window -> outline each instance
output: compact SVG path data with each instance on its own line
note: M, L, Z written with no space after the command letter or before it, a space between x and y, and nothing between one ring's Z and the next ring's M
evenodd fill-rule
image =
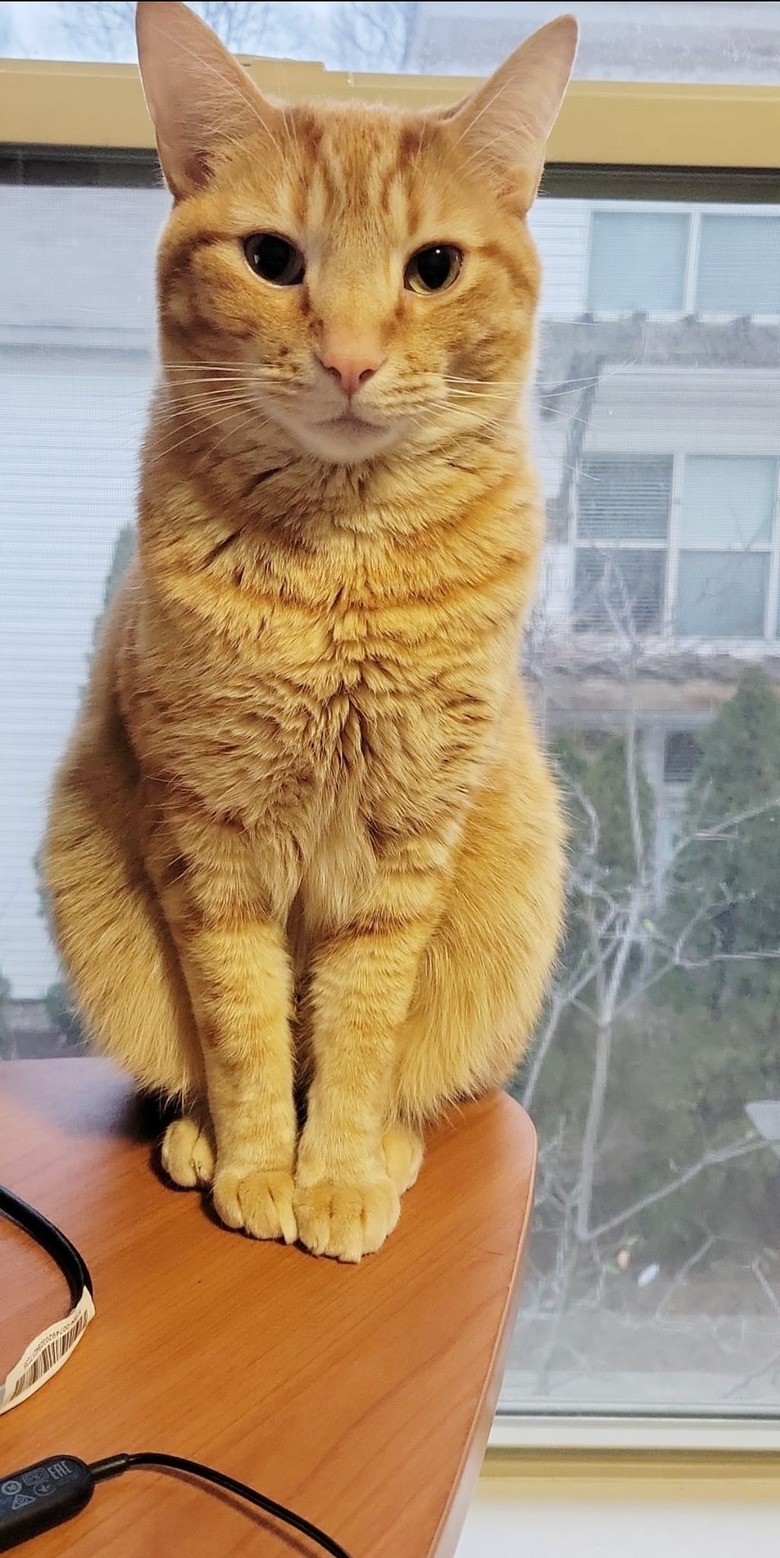
M327 4L301 0L275 0L259 6L255 0L192 0L193 6L236 52L274 58L321 61L331 69L392 71L463 76L484 75L497 66L551 10L531 0L427 0L328 0ZM777 83L780 79L780 26L772 4L744 12L707 12L700 18L694 5L686 4L682 26L678 7L636 6L628 28L623 0L604 0L595 13L582 12L583 35L575 73L584 80ZM67 0L66 4L27 5L19 0L0 0L0 56L35 60L134 61L132 0Z
M678 634L721 638L732 637L763 638L777 487L777 463L770 459L689 457L685 459L675 624Z
M672 474L672 459L602 459L591 457L583 461L579 498L577 530L579 538L630 541L665 540L668 532Z
M679 564L676 626L679 634L717 638L734 637L757 638L763 635L768 567L768 557L754 554L736 555L692 551L682 554Z
M501 1407L508 1413L780 1414L776 1327L780 1300L778 1159L762 1138L757 1104L778 1099L777 1063L780 746L780 539L775 496L780 458L780 321L770 275L780 176L768 169L755 204L731 205L739 178L665 185L631 170L632 197L615 199L611 172L565 170L571 191L541 199L531 217L546 272L534 432L552 520L536 612L526 648L531 693L559 772L571 835L567 930L548 1004L514 1091L531 1108L540 1136L539 1192L522 1311L511 1347ZM150 153L11 148L0 156L0 468L3 805L0 809L0 876L8 888L0 923L0 1055L77 1052L82 1037L52 950L35 863L47 788L84 684L96 623L126 557L145 400L155 372L151 281L155 238L165 206ZM462 5L356 7L364 33L327 55L334 68L483 70L515 41L531 10ZM631 31L637 70L689 74L703 58L710 78L780 79L780 8L711 29L691 9L686 50L676 50L668 21L643 17ZM130 42L74 35L72 17L88 8L3 6L0 19L16 53L130 58ZM346 7L262 6L262 52L321 54ZM605 22L583 47L582 73L629 69L625 7L610 10L612 35ZM368 46L375 15L391 33ZM56 228L56 265L40 264Z
M777 491L777 463L774 459L749 458L699 457L688 455L685 460L681 529L681 546L718 546L731 549L771 544Z
M665 784L688 784L693 778L702 756L701 744L695 735L689 731L682 730L672 732L666 737L664 749L664 759L663 776Z
M684 306L689 220L685 215L613 213L598 211L592 217L590 264L587 308L597 312L681 312Z
M780 883L780 838L773 844L780 790L780 692L774 643L780 575L777 505L780 435L780 319L753 323L747 306L702 317L671 317L669 275L684 276L687 309L709 208L692 200L627 213L601 199L590 213L557 198L537 208L534 227L547 265L547 307L540 334L538 441L553 528L536 627L527 649L567 800L572 854L568 924L558 977L519 1091L537 1120L542 1145L539 1198L525 1310L505 1388L507 1405L612 1410L620 1402L661 1409L779 1409L780 1392L770 1339L780 1298L780 1267L749 1210L756 1183L772 1196L777 1167L748 1107L778 1097L774 1028L761 1003L780 999L778 925L774 894ZM635 319L627 310L649 304L647 250L664 240L666 292L653 294L658 317ZM745 205L738 219L746 240L742 260L729 259L729 306L748 278L751 222L767 220L761 209ZM708 1180L705 1159L722 1148L729 1156L722 1181ZM582 318L580 282L589 265L591 317ZM755 1272L770 1285L754 1310ZM608 737L594 748L594 727Z
M780 215L761 215L743 210L676 213L645 208L609 212L599 208L592 215L585 308L596 313L630 313L729 316L780 315Z
M625 550L581 548L577 550L574 597L574 626L576 631L618 631L622 628L639 633L656 633L660 631L664 583L665 554L661 551Z
M698 312L720 312L735 315L780 314L780 218L773 216L729 216L708 214L701 218L696 306Z
M779 462L769 457L701 456L681 453L676 457L584 456L578 471L572 621L574 632L661 634L709 639L763 639L766 633L767 605L772 575ZM680 498L673 500L676 467L681 488Z
M583 458L578 488L577 517L577 548L574 584L573 627L579 632L633 631L646 634L661 632L666 566L665 544L669 528L673 459L617 456ZM603 539L620 545L597 549L584 543ZM654 550L638 544L650 541L659 543Z

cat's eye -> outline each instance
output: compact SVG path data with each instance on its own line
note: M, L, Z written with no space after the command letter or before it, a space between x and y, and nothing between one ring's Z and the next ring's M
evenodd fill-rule
M417 251L410 259L406 267L404 278L405 288L419 294L427 294L439 292L451 286L459 275L463 261L463 252L454 245L446 244L425 246Z
M243 242L244 253L252 270L265 281L280 287L295 286L302 282L305 270L304 256L290 241L275 233L257 233L249 236Z

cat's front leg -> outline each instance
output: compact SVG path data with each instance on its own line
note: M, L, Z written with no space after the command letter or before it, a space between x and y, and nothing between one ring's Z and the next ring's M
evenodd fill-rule
M398 1035L410 1004L422 953L436 917L436 886L430 877L379 879L357 917L323 940L314 954L310 1003L314 1075L309 1092L306 1123L299 1144L296 1172L295 1209L300 1240L314 1253L353 1262L378 1249L399 1220L400 1194L414 1180L422 1153L419 1140L385 1128L393 1113L391 1100Z
M233 1228L243 1228L254 1237L296 1242L297 1228L293 1204L293 1174L297 1126L294 1102L293 1055L290 1028L293 977L281 930L271 922L202 927L190 941L188 963L194 968L210 1112L216 1141L216 1163L212 1185L214 1205L223 1222Z
M170 792L146 783L144 819L144 861L158 894L185 975L200 1043L208 1107L201 1122L194 1116L173 1123L165 1138L162 1163L177 1184L211 1183L214 1205L223 1222L257 1237L295 1242L297 1233L293 1203L293 1176L297 1130L292 1034L293 975L282 924L296 881L287 879L275 856L258 857L257 847L240 827L225 825L191 805L176 816ZM278 913L263 912L261 905L273 903L275 891Z

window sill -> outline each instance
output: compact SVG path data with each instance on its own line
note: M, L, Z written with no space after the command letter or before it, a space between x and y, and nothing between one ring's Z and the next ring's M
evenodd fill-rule
M780 1454L780 1417L748 1415L728 1417L721 1415L674 1416L660 1413L640 1416L635 1414L520 1414L500 1413L495 1417L488 1444L486 1473L495 1475L495 1466L509 1457L515 1463L514 1451L555 1452L577 1451L600 1452L679 1452L752 1455Z

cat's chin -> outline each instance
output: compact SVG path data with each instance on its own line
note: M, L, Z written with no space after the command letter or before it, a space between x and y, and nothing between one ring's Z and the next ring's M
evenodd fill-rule
M307 452L330 464L346 465L363 463L386 451L396 444L403 433L404 423L400 420L384 425L375 424L351 415L346 415L335 419L319 422L290 422L288 429Z

